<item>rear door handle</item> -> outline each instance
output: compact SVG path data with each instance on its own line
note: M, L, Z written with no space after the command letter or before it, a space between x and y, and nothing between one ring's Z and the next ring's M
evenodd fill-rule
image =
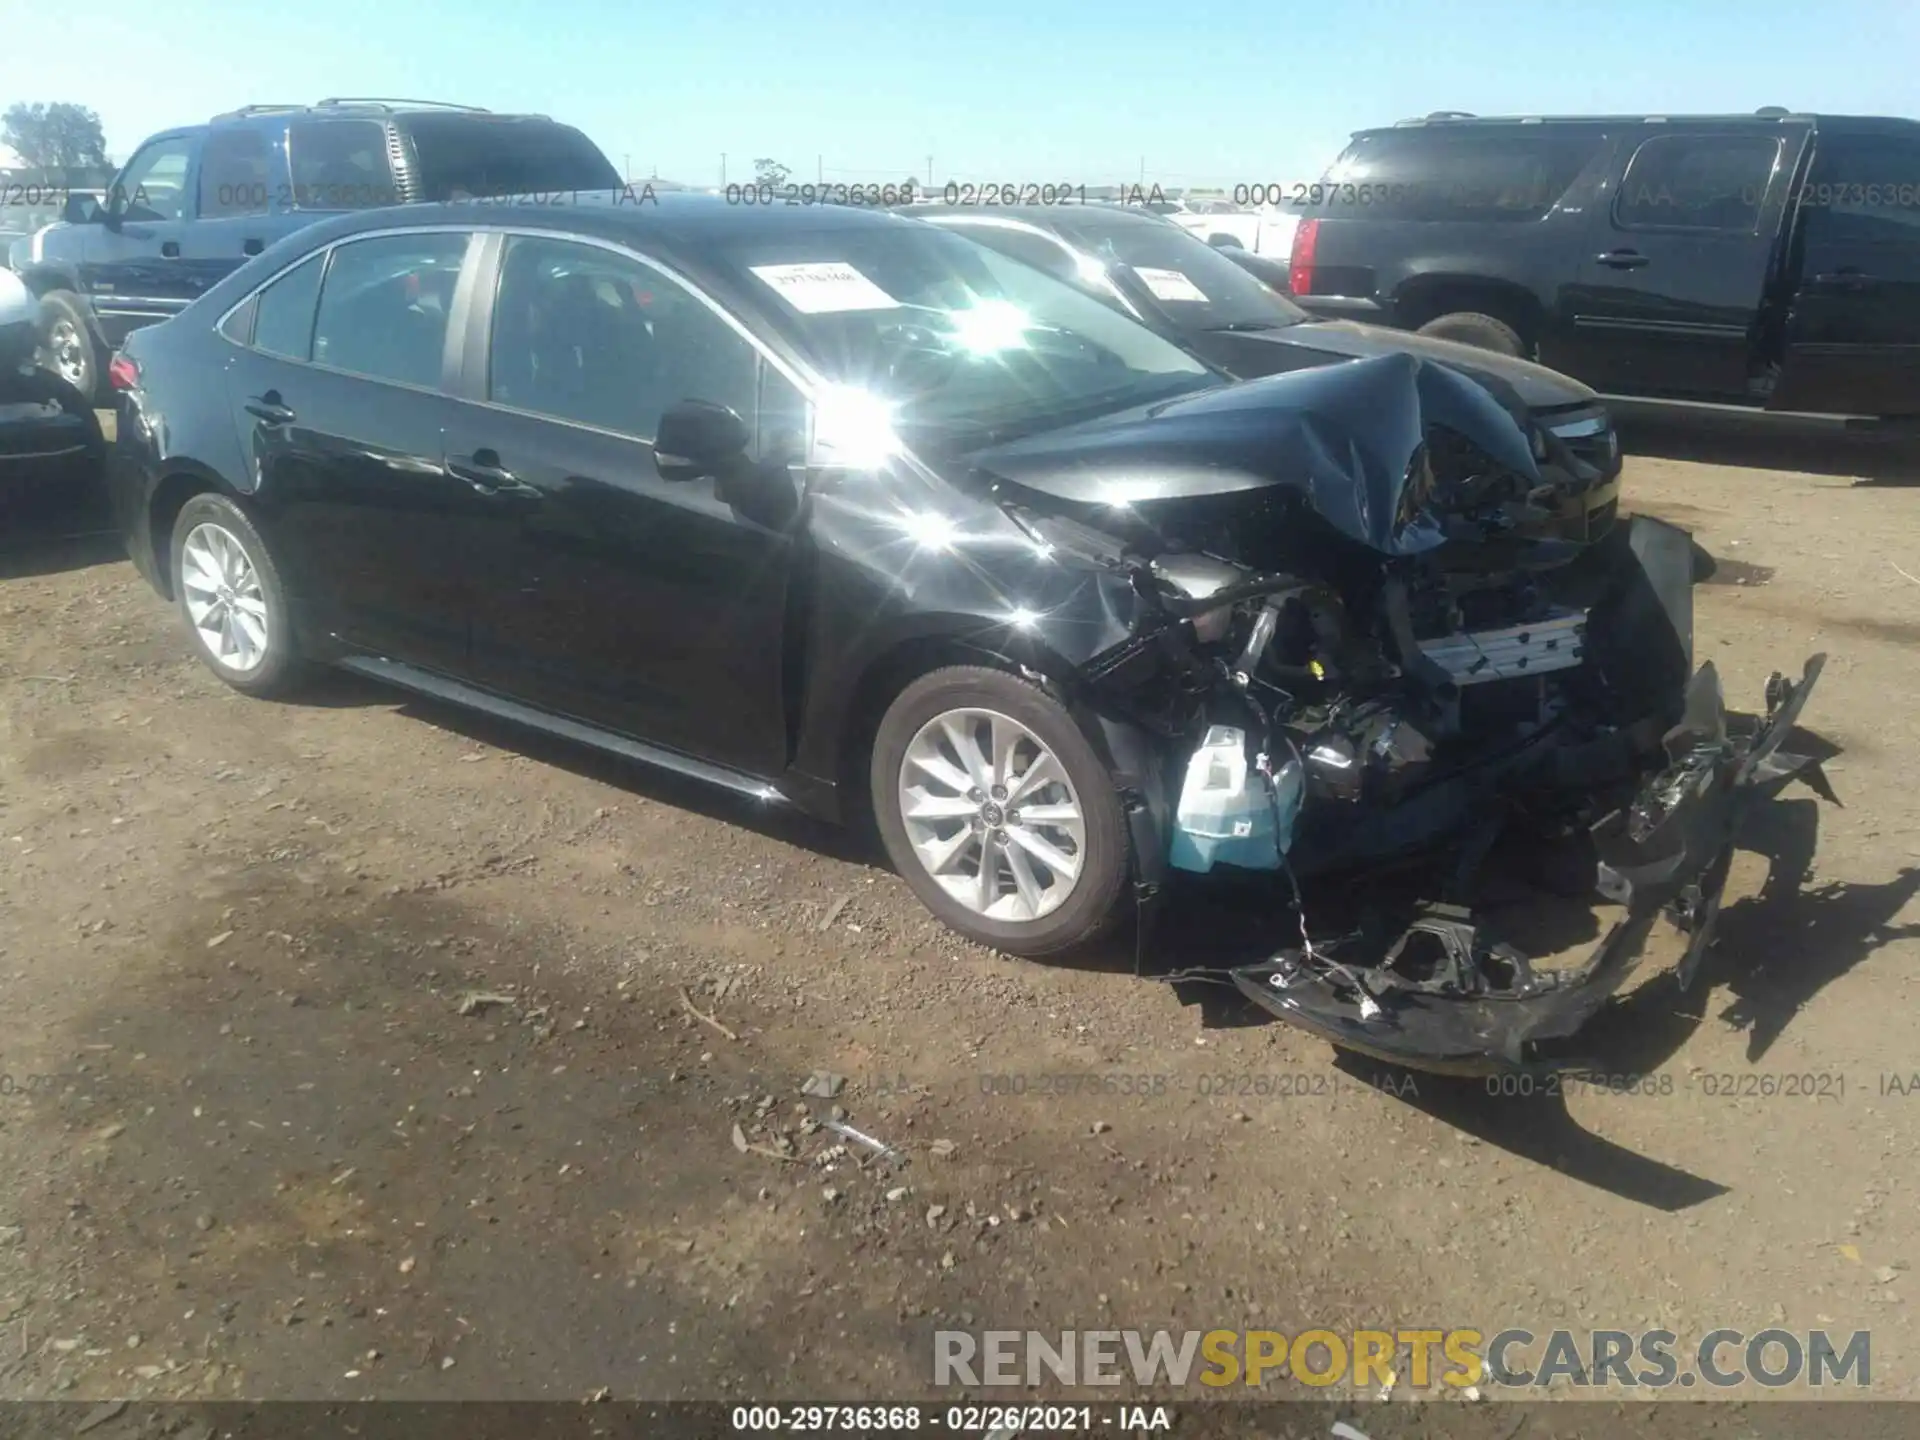
M1636 251L1630 250L1615 250L1598 254L1595 258L1599 264L1612 268L1623 270L1630 270L1645 267L1649 262L1648 258Z
M536 488L519 481L515 475L501 464L497 452L485 448L475 451L469 459L448 461L446 467L449 473L463 480L479 493L494 495L508 494L537 497L540 493Z
M1827 289L1853 293L1864 292L1877 288L1878 281L1853 268L1845 268L1835 272L1818 274L1812 277L1815 283Z
M170 240L162 242L161 251L162 256L166 258L178 258L180 254L180 245L178 241Z
M274 391L262 396L249 397L244 406L247 412L267 423L277 425L289 424L297 418L295 410L281 403Z
M264 247L264 242L259 238L248 238L243 241L243 255L252 256L260 254Z

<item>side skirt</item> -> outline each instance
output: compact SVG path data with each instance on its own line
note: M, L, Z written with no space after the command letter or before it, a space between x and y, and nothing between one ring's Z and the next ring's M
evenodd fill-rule
M478 711L611 754L703 781L761 802L787 804L790 798L777 786L763 778L642 742L588 723L558 716L401 662L366 656L348 656L335 661L343 669L431 698Z

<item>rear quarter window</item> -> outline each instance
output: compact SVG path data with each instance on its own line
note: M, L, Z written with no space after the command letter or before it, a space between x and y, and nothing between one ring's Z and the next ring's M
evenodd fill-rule
M1523 222L1541 219L1555 206L1608 142L1599 128L1524 131L1453 128L1412 128L1363 134L1352 143L1319 184L1304 187L1304 213L1325 218L1415 221Z
M577 129L544 119L458 114L406 116L399 125L411 150L419 198L435 202L490 196L548 194L553 192L611 190L622 184L619 174L596 145Z

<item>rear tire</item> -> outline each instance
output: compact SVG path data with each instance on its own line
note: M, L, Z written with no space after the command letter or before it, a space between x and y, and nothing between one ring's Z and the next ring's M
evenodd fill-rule
M201 660L227 684L244 693L261 697L285 695L305 676L306 666L297 653L285 589L270 551L245 511L225 494L205 493L189 498L176 517L171 540L171 574L177 603Z
M1121 897L1131 866L1130 837L1120 797L1108 768L1068 711L1041 687L992 668L957 666L937 670L910 683L892 703L878 726L870 762L872 809L883 844L897 871L927 908L947 926L979 943L1022 956L1044 956L1084 946L1122 917Z
M1519 358L1527 356L1527 348L1520 334L1505 322L1493 316L1477 312L1460 311L1444 314L1418 327L1417 333L1439 339L1452 341Z

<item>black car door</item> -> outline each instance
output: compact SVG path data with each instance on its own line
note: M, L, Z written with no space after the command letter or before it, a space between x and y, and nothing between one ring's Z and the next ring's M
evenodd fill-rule
M787 461L799 459L803 409L799 392L725 316L675 277L622 251L527 234L497 241L499 277L486 347L470 342L461 388L468 400L447 426L447 467L495 493L475 555L474 674L481 683L512 698L753 774L775 775L786 763L783 687L784 624L800 478ZM756 431L753 482L733 491L711 479L665 481L655 466L652 441L664 409L686 398L725 405Z
M137 151L109 188L101 222L88 227L80 278L108 343L116 346L130 331L177 314L198 294L182 261L182 236L192 212L191 184L201 131L181 131L154 136Z
M295 266L265 289L255 303L250 349L228 372L230 399L257 477L257 493L268 534L307 627L331 644L452 674L463 673L468 655L467 557L473 520L483 499L443 466L443 430L453 403L443 387L451 366L461 267L472 237L457 230L411 230L348 240Z
M1670 133L1650 125L1628 133L1624 143L1632 151L1608 204L1595 207L1578 281L1562 293L1571 328L1555 366L1607 393L1737 401L1748 396L1769 280L1780 261L1782 221L1791 179L1805 136L1804 127L1693 129Z
M1817 135L1811 173L1801 199L1798 282L1788 321L1784 370L1769 408L1887 416L1920 414L1920 139L1901 133L1846 133L1831 135L1824 129Z

